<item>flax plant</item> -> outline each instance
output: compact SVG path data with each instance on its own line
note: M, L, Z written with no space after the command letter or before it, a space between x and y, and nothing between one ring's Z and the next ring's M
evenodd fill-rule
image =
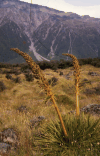
M10 50L12 50L19 54L19 55L23 56L23 57L26 61L27 63L30 67L32 71L35 78L41 80L36 82L38 83L40 87L44 88L45 91L47 95L48 96L50 97L53 103L56 110L62 126L65 136L66 140L67 140L68 135L65 128L61 115L61 114L55 101L54 94L52 92L48 82L46 78L45 78L43 73L39 66L39 65L36 64L28 54L21 51L17 48L10 48Z
M79 64L79 63L77 59L74 55L70 54L63 54L61 55L66 55L71 57L73 60L74 69L77 71L74 71L75 80L76 94L76 116L79 116L80 112L79 111L79 101L78 97L79 93L79 84L80 72L79 67L80 69Z

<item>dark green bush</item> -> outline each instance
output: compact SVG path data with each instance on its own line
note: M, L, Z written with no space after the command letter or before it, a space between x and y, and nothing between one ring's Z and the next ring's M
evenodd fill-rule
M8 79L12 79L12 76L11 75L7 73L5 77Z
M48 80L49 85L53 84L51 85L54 86L55 86L57 81L58 81L58 79L54 77L51 77L53 78Z
M59 64L57 60L52 60L48 63L50 63L50 69L55 70L57 70Z
M8 68L12 66L10 63L0 63L0 68Z
M7 89L3 82L1 80L0 83L0 92L5 91L3 90Z
M100 67L100 60L98 63L97 61L96 67Z
M11 71L5 70L1 73L4 74L15 74L16 75L20 73L16 70L14 69L9 70Z
M37 62L37 63L40 67L40 69L45 70L45 69L49 69L50 67L50 63L47 61L40 61L42 62Z
M1 68L0 71L1 75L3 71L2 70Z
M59 75L63 75L63 71L62 73L61 70Z
M21 83L20 78L18 77L14 78L11 79L16 83Z
M27 81L33 81L34 80L34 76L33 75L28 73L29 74L25 74L26 80Z
M23 72L30 67L28 65L24 65L20 67L22 68L21 69L20 68L21 72Z
M91 61L91 65L96 66L97 65L97 61L96 60L92 60L94 61Z

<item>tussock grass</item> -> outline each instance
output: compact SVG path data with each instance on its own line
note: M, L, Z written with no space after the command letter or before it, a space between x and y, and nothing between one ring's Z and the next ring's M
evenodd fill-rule
M12 94L8 92L1 93L4 98L6 97L9 102L9 103L6 103L6 99L2 100L2 104L1 109L5 109L3 114L5 114L4 117L4 125L1 125L7 128L10 127L18 128L19 133L21 133L20 136L20 140L21 146L18 151L18 155L22 156L27 155L35 155L35 151L37 152L37 156L39 155L40 156L42 152L46 156L52 155L54 156L75 155L91 155L100 154L99 151L100 147L99 142L100 142L100 138L99 136L100 130L97 125L99 121L98 119L96 124L95 120L93 118L87 115L83 115L79 114L79 119L78 117L77 119L75 115L69 115L67 114L68 110L68 108L72 107L72 104L65 98L66 100L66 105L64 105L62 101L57 103L57 99L56 95L64 95L58 97L63 100L62 96L63 97L67 97L67 89L65 90L66 87L68 87L68 92L69 94L71 90L75 91L75 88L71 89L72 82L70 81L69 87L66 81L66 83L65 83L61 81L60 80L65 80L62 76L57 85L52 88L53 91L50 90L50 87L47 82L46 77L39 68L39 66L35 66L32 59L29 63L30 57L24 53L12 48L15 52L18 52L24 56L26 55L25 59L27 59L27 62L30 66L30 62L31 62L33 66L31 66L32 70L33 68L33 73L36 79L29 85L29 83L25 81L26 85L24 86L23 87L24 82L24 80L22 84L14 84L15 86L14 90L16 90L19 85L19 87L17 91L14 96L15 97L15 104L11 97L11 94L13 97L13 88L12 90ZM9 120L7 115L5 112L6 109L10 109L10 104L14 106L20 106L20 100L24 103L29 107L29 113L26 115L22 113L18 113L14 111L9 115ZM42 124L41 122L41 126L31 131L30 130L28 126L30 117L43 115L47 118ZM37 104L39 93L44 91L45 90L47 96L43 95L44 100L46 98L58 104L59 110L58 112L55 111L55 107L54 103L47 107L45 103L39 102ZM73 98L71 94L69 97L72 100L74 109L75 109L77 105L76 105L78 98L77 99L75 103L75 99L76 97L74 92ZM61 115L64 126L68 136L65 135L63 127L61 123L58 113L62 111ZM14 117L13 118L13 122L11 121L10 123L10 116ZM83 99L83 103L86 102L84 98L86 97L84 94ZM54 100L50 97L54 94ZM61 91L57 89L58 86L58 88L62 87ZM24 94L20 95L22 93L26 91L25 96ZM29 90L31 94L28 94L27 90ZM77 78L76 81L76 86L74 87L77 87ZM27 97L29 102L26 103L27 99ZM34 101L32 101L32 95L33 97ZM20 88L22 88L22 91L20 91ZM33 89L30 90L30 88L30 87ZM41 87L41 90L38 88ZM37 79L38 77L38 81L37 83ZM44 84L46 81L46 85ZM67 105L71 105L70 107ZM39 73L37 71L38 69ZM31 86L33 85L34 87ZM20 92L19 94L17 93ZM5 123L6 120L6 125Z

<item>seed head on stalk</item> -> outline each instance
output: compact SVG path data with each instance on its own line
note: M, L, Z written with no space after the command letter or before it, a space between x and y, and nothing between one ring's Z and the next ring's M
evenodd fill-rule
M71 57L73 59L73 63L74 67L75 70L73 75L75 76L75 80L76 94L76 116L79 116L79 101L78 97L79 93L79 82L80 76L80 72L79 67L80 69L79 64L79 63L77 59L74 55L70 54L61 54L63 55L67 56L66 55Z
M51 99L57 112L59 118L64 132L66 140L68 140L68 135L65 128L61 115L61 114L55 101L54 94L52 92L48 82L44 76L44 75L41 70L39 66L39 65L36 64L28 54L21 51L17 48L10 48L10 50L12 50L19 54L19 55L23 56L23 57L26 61L30 67L32 71L35 78L37 79L37 78L41 81L39 82L38 82L41 87L43 87L48 97L49 95Z

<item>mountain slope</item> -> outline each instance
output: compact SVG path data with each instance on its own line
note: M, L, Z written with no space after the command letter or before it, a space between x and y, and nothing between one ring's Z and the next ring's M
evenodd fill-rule
M26 61L20 56L11 50L10 52L10 48L17 48L24 52L28 53L32 58L35 62L36 60L40 61L44 59L48 61L51 60L59 60L63 58L65 59L70 57L66 57L62 56L62 53L68 53L73 54L78 58L87 58L89 57L94 58L98 57L98 52L100 48L100 43L99 45L100 37L100 19L98 18L93 18L87 15L83 16L80 16L74 13L68 12L70 13L65 13L62 11L58 11L58 10L47 7L34 4L31 4L24 2L16 0L5 0L7 1L0 0L0 56L0 62L17 63L21 63Z

